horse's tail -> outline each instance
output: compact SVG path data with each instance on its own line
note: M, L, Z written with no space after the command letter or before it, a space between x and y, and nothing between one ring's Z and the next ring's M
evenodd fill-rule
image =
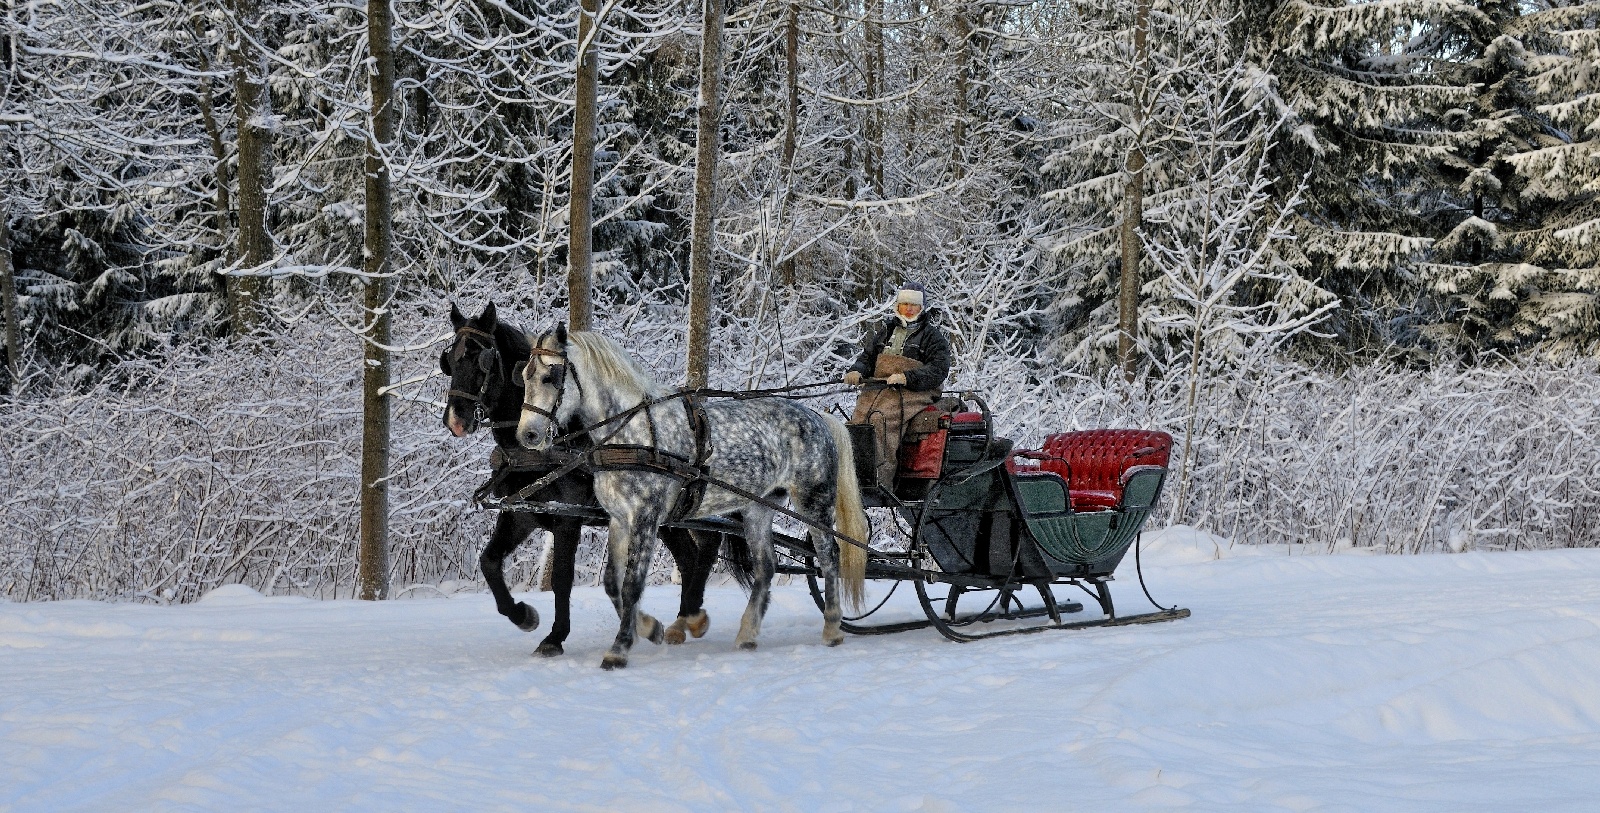
M722 556L728 564L728 571L747 595L754 586L754 567L747 541L741 536L730 534L722 534Z
M836 447L836 472L837 480L834 525L836 532L864 544L869 541L870 527L862 504L851 441L844 424L834 416L824 415ZM867 554L865 549L849 542L839 541L839 560L843 599L854 610L859 611L863 601Z

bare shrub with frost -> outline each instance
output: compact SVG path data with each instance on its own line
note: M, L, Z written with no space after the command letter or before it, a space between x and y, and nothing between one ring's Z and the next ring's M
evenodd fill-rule
M266 592L349 597L354 589L360 413L356 370L340 361L356 354L356 337L304 320L268 344L172 349L159 358L128 359L89 389L41 385L0 401L0 475L11 486L0 499L0 596L15 600L82 598L182 602L225 583L241 582ZM1259 355L1208 379L1189 443L1190 488L1181 513L1169 493L1152 527L1180 522L1207 528L1242 543L1298 543L1318 552L1357 545L1395 553L1593 546L1600 519L1600 376L1591 363L1542 361L1424 372L1361 366L1339 374ZM445 381L433 368L448 331L440 302L396 314L413 352L401 364L394 422L391 560L398 593L426 584L446 591L479 584L476 559L493 517L470 506L470 492L487 474L488 436L452 439L438 423ZM1186 441L1188 368L1178 364L1128 385L1114 370L1101 377L1050 367L997 331L982 332L976 317L1004 300L1003 287L955 276L938 295L957 306L951 332L972 343L949 385L985 393L1002 433L1027 448L1052 432L1105 427L1161 428ZM862 320L879 317L879 307L845 307L821 288L763 294L759 277L732 281L723 295L747 304L718 325L713 385L739 387L832 380L848 361ZM682 380L684 306L671 296L647 291L623 300L597 302L600 329L621 339L666 382ZM495 290L505 317L532 331L548 327L562 314L538 306L552 300L556 282L523 282ZM509 562L508 577L519 590L538 583L538 540ZM594 583L603 553L596 530L580 551L579 583ZM845 392L812 402L820 409L849 400ZM671 562L660 556L655 579L668 579Z

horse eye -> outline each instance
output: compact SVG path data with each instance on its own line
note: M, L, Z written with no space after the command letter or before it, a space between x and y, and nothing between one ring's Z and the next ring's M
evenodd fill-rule
M555 379L554 375L547 373L542 379L542 383L546 385L555 385Z

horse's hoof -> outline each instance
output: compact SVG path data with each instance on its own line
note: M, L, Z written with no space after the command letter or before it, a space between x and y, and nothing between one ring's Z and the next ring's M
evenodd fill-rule
M679 645L686 642L687 636L683 620L680 618L671 625L668 626L665 635L665 640L668 645Z
M613 654L608 654L602 659L601 668L608 671L618 669L626 668L628 661L626 656Z
M709 617L707 613L702 610L694 616L689 617L686 622L689 633L695 638L700 638L704 636L708 630L709 626Z
M647 616L649 620L649 630L641 630L645 638L652 643L658 645L662 644L665 639L665 628L658 620Z
M534 654L543 657L553 657L562 655L564 651L562 644L548 641L540 644Z
M533 631L537 629L540 623L540 617L535 609L523 602L518 602L509 618L518 628L524 631Z
M838 646L844 641L845 637L838 622L830 622L825 625L822 636L825 645L831 647Z
M758 645L756 641L748 641L746 642L742 642L738 644L738 648L742 650L751 651L756 650Z

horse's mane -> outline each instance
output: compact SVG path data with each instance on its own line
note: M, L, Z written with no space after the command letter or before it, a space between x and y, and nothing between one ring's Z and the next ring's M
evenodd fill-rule
M569 333L569 352L576 349L579 363L585 375L598 378L609 384L623 401L638 401L670 394L671 390L655 381L648 371L612 339L598 333L585 331Z
M518 326L503 321L498 323L495 333L496 339L505 341L513 361L525 359L531 348L531 341L529 336Z

